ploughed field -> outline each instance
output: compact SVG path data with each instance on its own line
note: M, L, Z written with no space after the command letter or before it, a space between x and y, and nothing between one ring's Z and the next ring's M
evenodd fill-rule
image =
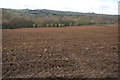
M82 26L80 27L74 27L54 28L37 28L17 29L13 29L3 30L3 51L2 55L3 67L2 65L3 73L2 71L3 78L45 78L50 77L55 78L53 77L73 78L98 78L111 77L109 78L117 77L118 73L118 46L117 48L118 42L118 27L112 26Z

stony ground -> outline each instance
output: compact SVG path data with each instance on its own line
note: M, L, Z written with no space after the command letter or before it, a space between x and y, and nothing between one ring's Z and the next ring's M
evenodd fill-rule
M74 78L72 77L81 78L98 78L111 77L109 78L117 77L118 73L118 67L117 69L118 63L118 46L117 48L118 42L118 37L117 33L118 33L117 28L119 27L109 26L82 26L80 27L75 27L55 28L39 28L23 29L19 29L3 30L3 51L2 55L3 61L3 78L40 78L53 77Z

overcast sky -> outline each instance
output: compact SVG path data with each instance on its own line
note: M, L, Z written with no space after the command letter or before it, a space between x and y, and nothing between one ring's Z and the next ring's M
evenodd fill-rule
M83 12L91 12L103 14L118 14L118 1L120 0L0 0L0 8L5 8L20 9L27 9L25 8L32 9L46 9L55 10L68 11Z

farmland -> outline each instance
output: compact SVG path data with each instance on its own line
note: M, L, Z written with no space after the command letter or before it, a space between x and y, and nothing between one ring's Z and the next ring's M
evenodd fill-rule
M2 55L3 63L2 69L3 67L3 78L38 78L55 77L74 78L72 77L81 78L101 78L108 77L112 78L117 77L118 73L118 56L117 51L118 53L118 46L117 48L118 42L118 30L117 32L118 27L114 26L75 26L73 27L61 27L57 28L53 27L45 28L33 28L13 29L7 29L3 30L2 34L3 38L3 51Z

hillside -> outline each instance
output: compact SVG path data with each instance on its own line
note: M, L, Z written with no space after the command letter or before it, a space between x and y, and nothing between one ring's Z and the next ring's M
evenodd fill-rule
M2 9L3 13L3 29L9 28L13 29L11 28L24 28L41 27L58 27L73 26L90 25L116 25L117 23L117 15L109 15L103 14L87 13L77 12L63 11L59 11L43 9L30 10L30 9L3 9L5 8Z

